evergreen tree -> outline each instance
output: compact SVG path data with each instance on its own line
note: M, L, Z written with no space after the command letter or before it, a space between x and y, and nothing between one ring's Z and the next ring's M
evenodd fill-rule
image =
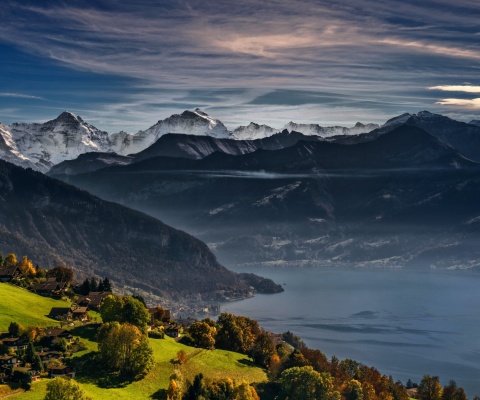
M113 291L113 287L112 284L108 278L109 277L105 277L103 281L103 291L106 292L111 292Z
M90 291L93 292L97 292L98 290L98 283L96 278L94 277L93 276L90 280Z
M30 341L25 351L25 362L29 363L33 363L34 360L36 356L35 354L35 350L32 342Z

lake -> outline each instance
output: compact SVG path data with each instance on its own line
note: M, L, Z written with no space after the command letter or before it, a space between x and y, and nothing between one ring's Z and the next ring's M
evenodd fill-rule
M289 330L302 338L309 347L320 349L329 357L351 358L370 366L376 367L379 371L405 383L409 378L418 383L424 374L437 375L445 386L451 378L466 389L469 399L480 392L480 274L469 271L443 271L437 270L419 271L398 269L391 270L319 268L285 269L256 268L236 272L253 272L285 285L285 292L273 295L257 295L251 299L222 304L222 311L250 317L257 320L264 329L278 333Z

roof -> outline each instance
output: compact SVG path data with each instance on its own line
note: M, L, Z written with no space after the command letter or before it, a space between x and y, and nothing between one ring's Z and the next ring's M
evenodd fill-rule
M9 267L0 267L0 276L12 276L16 274L14 273L21 273L19 268L16 266L11 266Z
M61 336L62 335L66 335L64 336L70 335L70 332L66 330L59 328L47 328L44 332L46 336L53 337Z
M77 313L82 313L82 314L87 312L87 307L78 307L76 308L72 308L71 310L74 314Z
M48 282L45 282L34 285L33 289L36 291L51 291L60 290L66 287L66 283L64 282L50 281L46 281Z
M14 337L12 338L7 338L3 339L3 343L14 343L18 341L20 341L22 340L18 337Z
M7 361L11 359L16 358L16 356L10 355L3 355L5 356L0 356L0 360L5 361Z
M53 307L50 312L49 315L51 317L63 316L66 315L71 312L71 310L70 308L60 307Z

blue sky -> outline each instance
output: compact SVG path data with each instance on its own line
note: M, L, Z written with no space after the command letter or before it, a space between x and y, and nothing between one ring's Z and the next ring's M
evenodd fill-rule
M120 0L67 0L17 1L3 0L0 4L0 121L7 124L17 121L46 121L66 110L75 112L94 125L110 132L125 130L132 133L150 126L158 120L198 106L231 128L254 121L280 127L289 121L319 123L323 125L353 125L356 121L384 123L386 119L404 112L417 112L425 109L467 121L480 116L480 3L464 0L425 0L421 2L409 0L304 0L237 1L139 0L132 2Z

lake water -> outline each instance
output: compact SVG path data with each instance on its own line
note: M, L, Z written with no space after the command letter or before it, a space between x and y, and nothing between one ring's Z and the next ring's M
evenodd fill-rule
M222 311L250 317L259 321L260 325L269 331L282 332L289 330L301 337L309 347L321 349L328 357L335 355L340 358L351 358L370 366L376 367L379 371L405 383L409 378L418 383L424 374L438 375L443 386L452 379L465 388L470 398L480 393L480 274L468 271L437 271L333 269L322 268L284 269L263 268L237 272L254 272L284 285L285 292L274 295L257 295L252 299L222 304Z

